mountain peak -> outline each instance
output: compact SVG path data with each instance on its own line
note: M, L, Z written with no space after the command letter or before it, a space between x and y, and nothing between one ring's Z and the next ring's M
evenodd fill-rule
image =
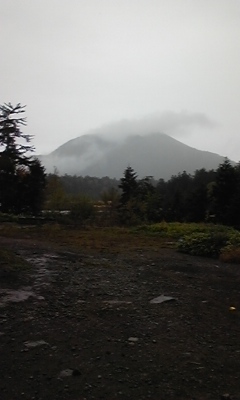
M214 153L198 150L186 145L179 141L163 133L154 132L147 135L137 134L126 136L121 140L108 140L104 135L90 134L78 137L67 142L48 155L40 157L48 172L52 172L55 165L61 174L86 175L99 177L108 176L112 178L120 178L127 165L131 165L137 172L139 177L151 175L157 179L161 178L166 179L183 171L190 173L194 173L197 169L205 168L206 170L215 169L223 162L224 157Z

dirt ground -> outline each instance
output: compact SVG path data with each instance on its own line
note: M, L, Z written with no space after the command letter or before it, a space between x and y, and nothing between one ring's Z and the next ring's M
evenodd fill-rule
M127 247L119 253L90 251L83 248L76 252L51 247L45 243L33 243L29 240L17 240L0 238L0 248L10 247L31 264L31 268L23 274L10 277L1 272L0 289L0 400L32 399L79 400L104 399L108 400L179 399L185 400L226 399L240 400L240 265L223 264L215 260L193 257L181 254L171 249L161 249L157 252L147 250L128 252ZM161 295L169 296L173 299L160 303L150 302Z

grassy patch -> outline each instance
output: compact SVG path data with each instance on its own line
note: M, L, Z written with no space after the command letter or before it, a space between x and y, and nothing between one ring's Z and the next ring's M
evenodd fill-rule
M55 223L38 226L19 226L15 225L9 226L2 226L0 235L12 238L29 239L33 241L41 241L48 242L58 247L71 248L74 250L93 250L113 253L118 252L142 250L142 249L158 251L161 247L166 246L167 239L156 236L156 237L147 236L144 232L134 234L129 228L111 227L106 227L102 228L89 226L89 227L72 228L68 226Z
M225 226L219 225L199 223L181 223L175 222L171 223L161 222L161 223L149 225L143 225L132 229L132 233L144 233L147 235L154 236L165 237L169 239L175 239L177 240L186 235L190 235L198 233L214 234L221 233L230 232L234 231L233 229Z
M185 253L198 256L203 256L215 258L219 256L221 249L226 245L227 241L227 234L221 233L196 233L191 235L187 235L180 239L178 246L178 251Z
M42 241L51 243L54 246L67 248L78 251L88 251L94 250L102 252L117 253L121 253L135 251L150 250L158 253L164 247L178 248L179 251L193 255L212 257L220 257L222 261L231 262L239 262L240 246L240 233L232 228L211 224L205 224L167 223L163 222L158 224L148 225L132 228L110 227L95 227L91 226L81 227L73 227L56 223L46 224L38 226L28 226L13 224L1 224L1 235L14 238L29 239L33 241Z
M221 253L220 254L220 260L227 263L239 263L240 265L240 247L234 247L230 248L226 248L222 249Z
M221 260L227 262L238 262L240 259L237 255L240 254L240 233L231 228L224 227L225 229L220 228L216 227L216 230L202 233L194 233L190 235L186 235L181 238L178 243L178 249L179 251L193 255L201 256L205 256L215 258L220 257Z
M22 274L30 269L30 264L19 256L15 254L12 250L6 249L0 249L0 277L4 278L5 277L15 277Z
M0 223L3 222L18 222L18 216L10 214L7 214L0 212Z
M221 260L227 262L240 262L240 233L232 228L230 227L220 225L199 223L200 224L192 223L170 223L162 222L162 223L150 225L144 225L131 229L132 234L139 234L155 238L155 237L164 238L170 241L171 240L176 243L176 246L179 251L185 253L198 256L203 256L215 258L220 257Z

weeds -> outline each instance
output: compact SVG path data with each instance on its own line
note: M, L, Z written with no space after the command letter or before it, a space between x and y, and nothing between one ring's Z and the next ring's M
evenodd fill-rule
M0 249L0 274L1 278L3 276L14 275L18 273L22 273L22 272L27 270L31 267L30 266L26 261L19 256L14 253L13 251L4 249Z
M12 223L6 223L1 225L1 235L16 238L48 241L54 245L71 248L78 251L82 249L87 250L115 253L127 251L133 251L150 250L158 253L163 248L169 247L178 249L178 251L194 255L210 257L220 257L221 260L227 262L240 262L240 232L228 227L212 224L162 223L131 228L121 227L95 227L91 225L73 227L69 225L55 222L37 226L29 226L19 225Z

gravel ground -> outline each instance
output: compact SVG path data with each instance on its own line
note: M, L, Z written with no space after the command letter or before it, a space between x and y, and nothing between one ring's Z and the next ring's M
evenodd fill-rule
M73 400L104 399L108 400L179 399L186 400L225 399L240 400L240 394L240 313L240 295L239 291L240 275L239 265L227 265L214 260L187 256L168 249L160 249L158 253L144 250L127 253L127 249L115 255L110 253L55 251L45 244L32 246L30 241L0 240L0 245L9 247L31 263L31 269L22 276L12 277L1 275L0 290L0 400L36 399ZM162 295L172 297L160 303L150 301Z

